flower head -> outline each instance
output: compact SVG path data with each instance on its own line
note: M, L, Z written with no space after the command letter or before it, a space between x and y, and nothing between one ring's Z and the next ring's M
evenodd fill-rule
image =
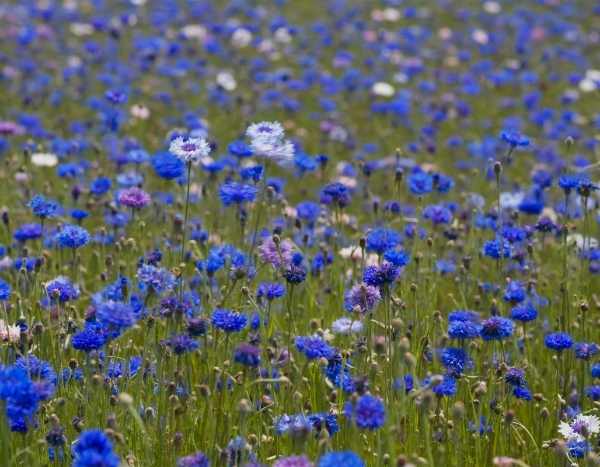
M171 141L169 151L184 163L188 163L196 165L209 155L211 150L210 146L206 140L202 138L179 136Z

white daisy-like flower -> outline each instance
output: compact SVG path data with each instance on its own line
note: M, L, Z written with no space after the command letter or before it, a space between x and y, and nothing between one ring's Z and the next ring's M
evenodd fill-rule
M280 143L284 137L284 127L278 122L267 122L262 122L251 124L246 131L246 135L253 143L262 144L272 144Z
M344 335L355 334L362 332L363 328L363 322L358 320L353 320L347 317L343 317L334 321L331 326L333 333L338 334Z
M170 152L182 161L186 163L198 164L209 155L211 149L207 141L202 138L197 138L180 136L171 141L169 149Z
M288 166L293 163L295 152L295 147L290 141L286 140L282 142L271 142L260 139L251 141L250 146L254 154L259 157L263 157L274 161L280 165L284 166Z
M34 166L43 167L52 167L56 166L58 162L58 158L55 154L49 153L34 153L31 157L31 162Z
M21 331L19 326L15 325L11 325L0 319L0 341L8 342L13 343L18 343L20 340L20 335Z
M383 97L391 97L394 95L395 91L394 87L390 84L386 82L377 82L373 84L373 85L371 90L373 94Z
M573 440L582 441L592 437L600 433L600 419L594 415L587 415L579 414L568 422L561 422L558 429L559 433L567 440Z

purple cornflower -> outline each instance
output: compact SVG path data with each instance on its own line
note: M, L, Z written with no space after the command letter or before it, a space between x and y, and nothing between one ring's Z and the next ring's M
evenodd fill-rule
M193 351L199 347L199 343L188 335L186 334L182 334L180 335L174 335L167 339L162 341L162 344L172 349L172 350L176 355L180 355L189 352Z
M377 305L381 299L381 294L378 288L374 286L365 284L360 284L354 285L350 291L346 292L344 299L344 306L347 311L352 312L356 310L363 314L372 311Z
M209 467L210 463L207 457L201 452L197 452L195 453L184 457L178 458L176 466L179 467Z
M483 340L502 340L512 336L514 329L514 322L510 319L498 316L494 316L481 322L481 329L480 334Z
M118 198L119 203L125 206L129 207L133 209L140 209L146 206L151 202L151 198L149 194L143 190L139 188L134 186L123 190L119 193Z
M272 238L266 238L258 248L259 256L263 262L270 264L276 268L280 268L289 265L291 262L294 249L294 245L290 240L284 239L277 243L274 242Z

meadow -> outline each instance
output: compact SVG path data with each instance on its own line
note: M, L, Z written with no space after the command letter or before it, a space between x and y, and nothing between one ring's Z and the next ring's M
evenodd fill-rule
M270 1L146 0L24 0L0 4L0 466L149 467L325 467L600 466L600 4L591 0L431 0L274 0Z

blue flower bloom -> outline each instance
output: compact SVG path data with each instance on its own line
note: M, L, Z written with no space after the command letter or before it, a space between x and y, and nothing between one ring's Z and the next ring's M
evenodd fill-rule
M322 456L319 460L317 467L364 467L365 463L358 455L351 451L340 451L338 452L330 452Z
M36 217L43 219L50 217L56 214L60 207L58 203L52 200L47 199L42 195L37 194L33 197L28 204L28 206Z
M73 461L73 467L119 467L120 463L118 456L114 453L112 443L108 437L101 431L97 429L91 429L83 432L75 443L72 448L74 460Z
M429 193L433 190L433 186L434 182L433 176L428 173L419 170L412 173L411 174L408 179L408 185L411 192L416 195L421 195Z
M516 306L511 309L511 318L514 320L525 322L533 321L537 318L538 312L531 302L527 301L520 304Z
M496 316L494 316L481 322L481 329L480 334L482 338L487 341L492 340L500 340L508 338L513 334L514 328L514 322L507 318Z
M11 287L7 282L2 279L0 279L0 301L6 301L10 299L11 295Z
M572 347L573 341L569 334L561 332L557 332L555 333L551 333L546 335L544 339L545 345L550 349L555 350L560 352L564 350Z
M392 229L384 228L378 228L368 232L366 239L366 247L367 251L376 253L380 255L387 251L396 247L401 241L401 237L399 233Z
M213 326L226 332L240 332L246 325L248 320L245 315L224 309L216 309L212 315L212 322Z
M107 342L107 333L103 326L102 327L99 323L87 322L83 330L74 334L71 341L73 348L86 352L99 349Z
M87 244L90 240L90 236L87 230L77 225L67 224L62 229L59 233L57 237L58 243L61 247L66 248L76 249Z
M359 397L355 404L349 401L344 404L344 415L349 419L355 422L356 426L363 429L374 430L380 428L384 425L386 417L385 408L383 402L378 398L368 394Z
M321 358L331 359L335 353L335 349L322 339L320 337L312 336L297 336L295 339L295 345L298 351L301 352L310 360Z
M226 182L219 188L219 195L221 200L226 207L234 204L240 205L245 203L254 201L258 190L255 186L243 184L236 182Z
M321 189L320 198L321 203L328 205L332 204L338 207L343 208L349 205L351 200L351 196L350 189L345 185L339 182L335 182L327 185Z

